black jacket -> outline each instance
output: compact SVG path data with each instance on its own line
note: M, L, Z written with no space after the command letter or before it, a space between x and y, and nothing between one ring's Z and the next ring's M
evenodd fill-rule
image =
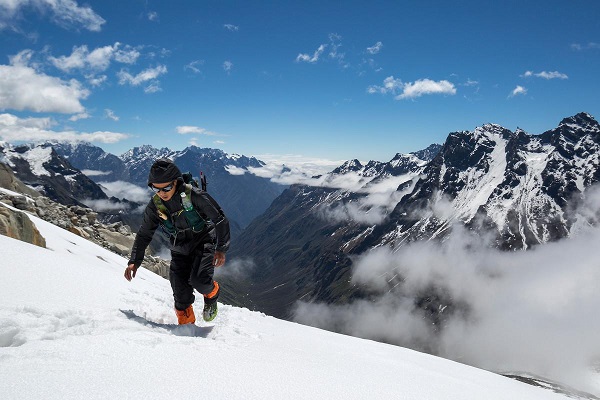
M230 241L230 235L229 222L217 202L207 193L197 188L192 188L191 196L192 204L206 222L204 229L199 232L193 232L182 212L183 208L180 195L184 190L184 185L179 180L176 192L169 201L163 203L170 214L171 220L177 232L170 237L171 251L183 254L190 254L200 244L216 241L216 251L227 252ZM133 246L129 262L137 267L142 263L145 251L161 221L157 208L151 198L145 209L143 221L137 233Z

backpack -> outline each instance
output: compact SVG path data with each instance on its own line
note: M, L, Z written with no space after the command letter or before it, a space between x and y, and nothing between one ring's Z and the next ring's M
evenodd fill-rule
M190 184L196 188L200 188L204 191L206 191L207 183L206 177L201 170L200 175L200 179L201 187L198 182L198 181L193 178L192 174L189 171L182 174L183 179L186 184Z
M174 215L170 215L166 207L162 202L158 194L154 194L152 198L153 202L157 208L161 222L160 224L162 229L170 236L176 236L178 232L177 228L173 224L173 218L183 214L187 221L193 232L200 232L204 229L206 222L195 208L191 210L187 211L183 209ZM184 183L184 192L189 199L191 199L192 187L199 188L199 184L193 177L190 171L182 174L182 176ZM206 177L201 173L202 190L205 190L206 186Z

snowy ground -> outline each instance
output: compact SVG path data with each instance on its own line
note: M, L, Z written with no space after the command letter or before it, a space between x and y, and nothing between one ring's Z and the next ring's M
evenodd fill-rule
M0 399L251 399L467 399L562 399L566 397L485 371L443 359L398 347L342 335L280 320L247 310L220 304L220 313L213 324L198 322L196 326L177 326L173 311L171 290L167 281L143 269L130 284L123 277L126 260L81 238L37 218L31 217L46 239L48 250L0 235ZM202 308L202 299L194 305L197 310Z

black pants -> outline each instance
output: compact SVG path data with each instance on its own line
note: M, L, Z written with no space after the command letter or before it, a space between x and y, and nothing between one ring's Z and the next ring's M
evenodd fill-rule
M203 295L211 292L214 288L214 283L213 279L214 271L213 261L215 248L213 244L209 243L200 246L190 255L185 255L178 253L171 252L170 274L169 276L175 302L175 308L179 310L184 310L196 300L193 291L195 289ZM217 295L209 299L205 298L205 302L211 303L217 301L218 293Z

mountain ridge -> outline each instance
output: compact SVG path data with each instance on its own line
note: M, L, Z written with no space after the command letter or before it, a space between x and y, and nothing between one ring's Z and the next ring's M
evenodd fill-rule
M361 287L351 284L353 257L381 246L397 248L419 240L443 240L451 233L453 224L462 224L470 231L492 232L494 246L507 250L525 249L566 237L577 223L586 223L572 210L583 198L585 189L600 180L600 127L594 118L585 112L564 119L556 128L538 135L530 135L521 130L513 132L497 124L486 124L471 131L453 132L429 162L407 164L398 176L387 176L383 183L365 177L363 165L353 160L328 175L327 183L344 176L350 182L360 182L350 187L316 187L293 185L280 196L265 213L251 224L233 244L233 256L240 259L253 259L257 271L241 284L245 286L245 305L282 318L292 318L294 305L301 297L304 301L345 304L352 299L369 297ZM373 188L383 187L385 182L396 185L392 191L376 193ZM277 237L276 244L269 240L271 236Z

